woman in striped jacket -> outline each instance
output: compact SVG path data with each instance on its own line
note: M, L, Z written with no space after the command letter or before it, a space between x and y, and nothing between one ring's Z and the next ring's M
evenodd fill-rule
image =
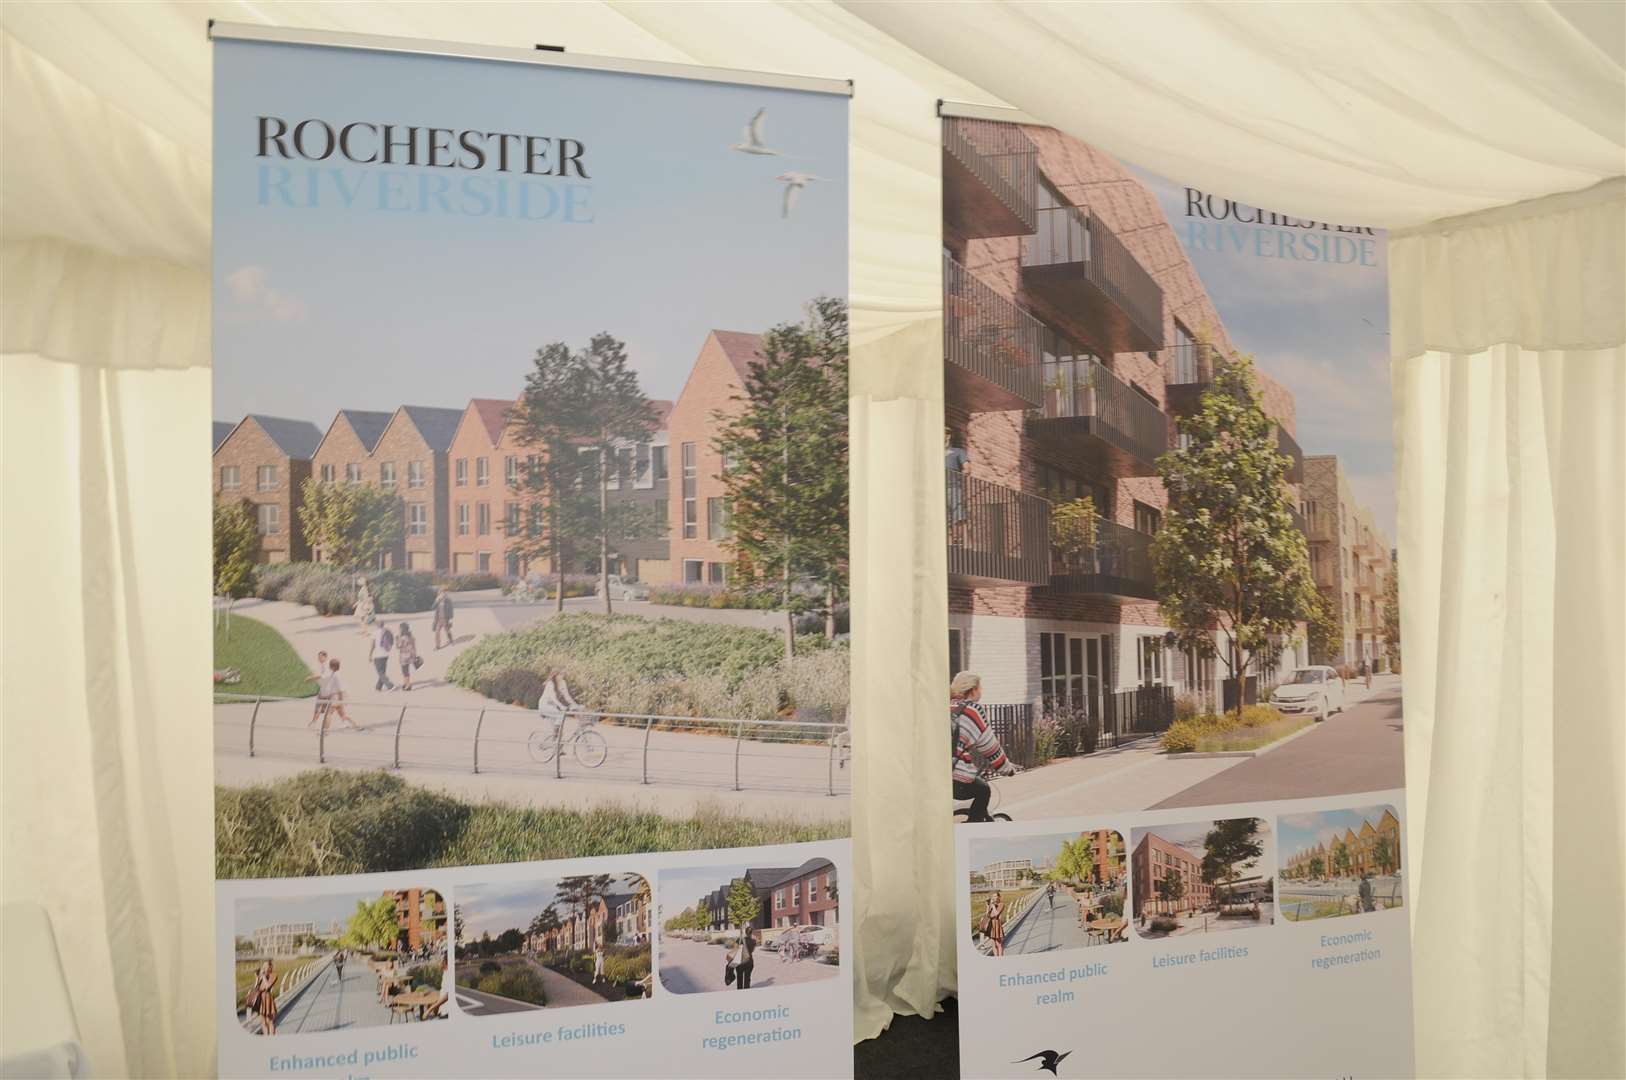
M985 768L1008 776L1016 771L1016 766L1008 760L999 741L977 707L981 697L981 677L971 672L959 672L951 682L952 764L953 794L955 799L972 801L967 822L983 822L991 820L988 811L992 790L979 774Z

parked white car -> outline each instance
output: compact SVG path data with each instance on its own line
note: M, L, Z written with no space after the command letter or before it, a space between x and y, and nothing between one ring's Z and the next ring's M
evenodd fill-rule
M834 930L830 927L811 924L802 924L792 928L804 944L810 944L819 948L828 948L833 947L837 944Z
M608 587L611 598L625 602L632 601L647 601L650 596L650 589L632 580L625 580L619 575L608 575ZM595 595L602 595L603 582L595 582Z
M1343 711L1345 704L1343 681L1332 667L1323 664L1296 669L1289 678L1277 686L1270 700L1270 704L1285 715L1313 714L1317 722L1325 720L1334 713Z

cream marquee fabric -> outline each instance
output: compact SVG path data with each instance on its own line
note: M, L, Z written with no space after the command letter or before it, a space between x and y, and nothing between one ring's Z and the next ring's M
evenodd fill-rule
M1621 69L1543 5L1150 5L163 3L11 3L0 8L4 64L3 210L5 547L4 899L38 899L54 914L89 1056L109 1075L197 1075L211 1070L213 956L195 928L211 924L209 707L201 688L209 618L202 606L206 496L209 115L208 18L507 45L561 43L573 51L853 78L854 453L854 555L857 731L858 1035L874 1035L894 1012L928 1012L953 981L947 776L922 764L940 758L946 639L940 479L941 357L937 98L1008 102L1153 170L1284 212L1395 227L1595 184L1622 171ZM1551 800L1551 767L1572 762L1566 692L1573 658L1620 701L1620 627L1570 619L1576 588L1552 588L1544 623L1511 616L1466 630L1483 589L1543 588L1609 556L1607 528L1558 573L1580 522L1621 524L1619 473L1557 468L1619 450L1620 336L1548 342L1541 300L1514 324L1483 289L1469 317L1458 276L1464 249L1423 236L1394 246L1393 292L1407 338L1446 352L1396 363L1403 459L1401 564L1407 567L1407 645L1441 661L1426 692L1408 677L1408 745L1429 813L1412 815L1414 851L1451 852L1414 913L1420 931L1445 927L1419 955L1419 1060L1425 1072L1488 1075L1576 1070L1574 1022L1620 1002L1618 981L1590 1006L1567 997L1585 966L1554 916L1575 898L1549 821L1575 825L1572 805ZM1584 325L1607 322L1606 283L1621 280L1619 253L1582 227L1560 248L1484 235L1514 266L1549 266L1546 297L1592 287ZM1529 858L1494 888L1465 843L1492 775L1518 792L1496 852L1518 847ZM1484 947L1513 968L1480 997L1454 994L1449 965ZM1488 671L1521 673L1520 706L1471 696ZM1618 714L1600 713L1587 735L1620 747ZM1465 430L1509 448L1502 477ZM1481 548L1503 534L1521 540L1516 560ZM1539 349L1616 346L1589 359ZM1453 920L1517 938L1486 943ZM1510 881L1521 896L1517 917L1504 906Z

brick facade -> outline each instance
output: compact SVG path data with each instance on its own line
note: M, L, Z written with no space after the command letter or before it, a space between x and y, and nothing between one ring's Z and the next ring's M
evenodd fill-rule
M1317 586L1337 613L1343 646L1336 654L1313 657L1314 662L1358 667L1363 661L1387 671L1387 646L1383 615L1384 599L1393 564L1389 539L1376 526L1370 509L1358 503L1337 456L1318 455L1305 458L1305 511L1310 530L1312 568Z
M455 573L487 572L516 578L530 571L531 565L509 546L510 524L517 519L518 529L526 528L524 477L528 464L537 452L519 443L519 427L508 415L517 402L497 399L474 399L466 407L448 453L448 527L451 570Z
M773 884L768 890L766 909L766 925L770 928L782 928L807 924L835 927L839 921L835 866L827 861L820 861L819 865L804 866Z
M446 511L448 490L447 453L462 410L408 406L403 406L396 411L372 452L372 467L378 486L395 492L402 499L404 519L403 538L389 557L389 566L424 572L449 569L449 531Z
M724 541L726 532L717 516L723 504L722 458L712 443L716 426L713 415L738 407L731 399L742 393L748 364L756 357L760 335L714 329L706 338L683 390L668 416L669 468L670 558L672 583L721 583L734 556ZM686 474L692 487L686 507Z
M1151 681L1211 694L1212 667L1173 653L1143 666L1143 655L1167 630L1155 600L1058 590L1047 586L950 583L950 624L959 662L983 676L985 701L1031 703L1042 694L1041 632L1086 638L1105 691L1124 691ZM1151 190L1111 156L1052 129L1026 126L1022 130L1035 147L1039 172L1065 202L1084 208L1109 229L1162 291L1162 341L1172 346L1181 330L1226 350L1235 348L1218 313ZM1017 409L1001 412L951 394L945 404L945 425L950 438L967 452L963 472L1028 494L1054 499L1043 480L1048 475L1087 485L1104 520L1141 532L1167 508L1167 492L1142 461L1136 469L1080 448L1070 439L1036 438L1033 413ZM1024 238L1016 235L965 239L955 222L960 206L945 204L945 245L949 255L983 285L1036 319L1047 303L1025 285L1021 262ZM1169 449L1177 445L1178 427L1168 408L1170 350L1112 352L1081 315L1063 326L1052 326L1166 415ZM1296 434L1295 405L1290 391L1261 371L1257 373L1262 406L1289 434Z
M1203 908L1211 901L1212 887L1202 881L1200 858L1181 846L1169 842L1149 831L1137 845L1132 856L1132 896L1134 915L1179 913ZM1184 887L1182 896L1177 900L1161 899L1160 884L1171 871L1179 877Z
M311 475L313 453L322 433L313 425L302 421L250 415L220 440L213 454L215 497L220 500L245 499L253 505L260 533L255 562L272 563L308 560L310 553L299 517L303 482Z

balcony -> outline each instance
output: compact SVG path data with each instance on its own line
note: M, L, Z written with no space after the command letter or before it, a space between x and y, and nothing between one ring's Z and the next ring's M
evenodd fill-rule
M1036 234L1022 241L1021 270L1023 286L1039 312L1069 335L1107 353L1147 351L1163 348L1163 290L1116 235L1088 210L1071 205L1039 208Z
M980 119L948 117L943 120L942 151L944 218L948 231L964 239L1031 235L1035 229L1038 173L1036 148L1017 124Z
M1158 407L1098 361L1082 358L1049 362L1042 365L1044 388L1042 414L1029 420L1029 432L1036 438L1051 443L1086 471L1102 477L1150 476L1156 474L1155 460L1168 449L1168 419Z
M946 472L948 540L948 572L952 584L975 587L991 587L1044 584L1049 580L1050 506L1045 499L949 468Z
M1383 547L1379 544L1374 534L1367 530L1362 530L1353 546L1354 553L1363 559L1380 560L1385 554Z
M1064 594L1100 595L1127 600L1156 600L1156 592L1151 553L1152 536L1115 522L1103 520L1097 522L1096 544L1090 549L1073 557L1054 556L1049 584L1053 591Z
M1307 538L1309 537L1309 526L1306 517L1295 507L1289 505L1289 512L1294 528Z
M1291 463L1285 477L1286 482L1297 485L1304 483L1304 457L1301 449L1295 439L1279 422L1276 426L1276 439L1279 452L1290 459Z
M943 259L944 305L945 392L948 403L976 412L1023 410L1037 407L1042 403L1042 326L1032 316L976 278L967 269L945 254Z
M1199 409L1201 394L1213 383L1215 366L1220 356L1219 349L1204 343L1188 341L1168 349L1164 354L1166 407L1171 414L1186 416L1192 415Z
M1312 512L1307 519L1307 537L1313 543L1338 543L1340 539L1338 524L1335 514L1323 512L1314 512L1312 507Z

